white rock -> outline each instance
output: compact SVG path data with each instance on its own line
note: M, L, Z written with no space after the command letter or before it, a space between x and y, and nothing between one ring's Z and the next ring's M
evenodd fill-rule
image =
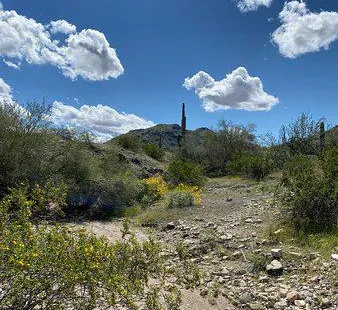
M271 275L280 275L282 272L283 271L283 267L280 261L276 260L273 260L270 264L266 266L266 271Z
M331 257L333 260L338 260L338 254L332 254Z

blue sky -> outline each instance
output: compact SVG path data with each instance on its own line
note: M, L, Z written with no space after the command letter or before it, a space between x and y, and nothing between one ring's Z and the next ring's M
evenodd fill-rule
M156 123L178 123L180 119L180 103L186 102L188 128L215 127L219 119L227 119L239 124L256 123L258 133L272 132L277 134L279 127L304 111L311 113L315 118L326 117L329 123L337 124L338 80L338 0L316 1L291 1L288 6L281 0L240 0L244 6L240 7L241 2L229 0L173 0L169 1L153 0L102 0L42 1L2 0L3 12L16 11L12 18L22 22L21 30L28 26L27 20L18 17L30 18L37 24L44 25L42 31L64 46L66 37L74 35L75 45L88 39L89 32L82 39L76 36L84 29L97 30L89 35L105 47L104 59L88 61L88 69L72 58L86 60L86 54L81 58L82 50L77 49L75 55L70 48L58 51L54 61L46 60L46 56L33 57L30 49L23 45L20 50L10 50L6 41L13 33L1 26L5 18L0 19L0 58L7 62L0 61L0 79L12 89L2 97L17 100L22 104L29 100L45 98L50 105L56 101L55 123L64 126L73 126L82 130L88 129L105 139L116 133L121 133L133 128L146 127ZM76 33L71 29L54 29L49 22L62 20L76 26ZM1 33L1 28L6 29L7 33ZM117 55L110 54L114 48ZM83 104L89 107L81 110ZM13 22L10 27L18 27ZM105 42L99 34L104 34ZM60 55L68 60L59 59ZM22 44L27 44L27 37Z

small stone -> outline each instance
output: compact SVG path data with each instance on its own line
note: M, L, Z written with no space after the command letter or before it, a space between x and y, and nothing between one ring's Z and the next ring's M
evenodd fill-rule
M332 254L331 257L333 260L338 260L338 254Z
M272 257L276 259L280 259L282 255L282 249L271 249L271 253Z
M241 256L241 252L239 251L235 251L232 255L233 258L239 258Z
M252 303L249 305L251 310L260 310L264 309L262 305L258 303Z
M276 260L273 260L271 263L266 266L266 270L269 275L278 276L282 274L283 268L283 267L280 261Z
M230 270L225 267L224 267L220 270L219 275L222 276L226 276L230 275Z
M221 235L220 238L222 241L227 241L232 239L233 237L233 235L229 234L225 235Z
M266 276L260 276L259 278L259 282L263 283L267 283L269 280L270 279Z
M244 292L239 298L240 302L244 304L248 304L252 299L252 297L251 293L247 292Z
M331 302L328 298L323 298L321 303L321 307L324 308L328 308L330 307L332 303Z
M298 292L294 291L292 291L288 293L286 297L286 299L289 304L294 303L295 299L296 301L298 297Z
M175 224L172 222L168 223L167 222L166 229L171 230L175 228Z
M302 308L304 308L306 306L306 302L303 300L295 300L294 302L295 306Z
M276 230L274 233L274 235L279 235L283 232L285 231L282 229L278 229L280 230Z
M228 197L226 200L228 202L234 201L233 200L233 198Z
M289 252L289 254L295 257L300 258L303 256L301 253L295 252Z
M279 290L279 295L281 298L285 298L287 296L288 290L283 288Z
M286 301L285 300L281 300L281 301L275 303L274 305L274 309L276 309L280 310L284 309L288 306Z

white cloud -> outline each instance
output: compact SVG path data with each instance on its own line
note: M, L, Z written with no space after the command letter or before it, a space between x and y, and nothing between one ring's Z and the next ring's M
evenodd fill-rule
M12 62L4 59L3 61L6 65L10 67L18 70L19 68L20 70L20 63L18 64Z
M261 6L270 7L272 0L237 0L237 6L243 14L250 11L254 11L256 10Z
M48 26L50 27L50 31L52 34L59 33L68 34L75 33L76 31L76 26L71 24L68 22L64 20L58 20L56 21L51 21L49 25Z
M307 7L305 2L299 1L292 1L284 4L284 8L279 15L282 24L272 35L272 42L277 45L281 54L286 57L291 58L296 58L296 57L306 53L319 51L322 49L328 49L332 43L338 39L338 12L331 12L323 11L319 13L312 13Z
M52 108L52 113L51 120L55 125L59 126L72 128L79 132L86 131L92 132L96 137L98 142L104 142L109 140L117 135L122 134L134 129L148 128L156 125L151 121L149 121L133 114L120 113L111 107L102 105L92 106L84 105L80 108L76 108L72 106L63 104L62 102L55 101Z
M57 21L58 24L54 27L50 25L45 26L34 20L18 14L14 11L0 11L0 56L21 61L25 61L29 63L38 65L47 64L53 65L59 68L65 76L75 79L78 77L93 81L106 80L110 78L116 78L121 75L124 71L123 67L115 51L110 45L103 33L95 30L87 29L69 35L63 44L52 38L53 33L57 28L61 29L61 24L65 26L66 21ZM71 24L68 24L68 32L70 30Z
M0 79L0 103L3 103L4 101L8 102L12 102L12 90L10 86L1 78Z
M261 80L257 77L251 77L245 68L239 67L231 73L227 75L223 80L216 81L208 74L202 71L190 78L186 78L183 85L187 90L195 89L195 92L203 104L204 109L208 112L213 112L218 110L237 109L252 111L269 111L275 104L279 102L279 99L264 92Z
M67 46L61 48L65 63L61 67L64 74L74 80L77 76L81 76L89 80L106 80L111 77L116 78L122 74L124 70L116 54L115 50L111 48L103 33L101 33L95 30L88 29L75 34L70 35L66 42L67 42Z

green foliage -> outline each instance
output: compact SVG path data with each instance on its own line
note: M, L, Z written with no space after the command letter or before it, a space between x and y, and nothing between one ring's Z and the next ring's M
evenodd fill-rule
M169 182L174 185L177 185L181 183L191 185L202 186L204 182L204 179L202 174L202 170L201 166L191 161L186 161L176 157L170 162L168 169L168 173L167 178Z
M143 146L142 148L145 154L155 159L160 161L162 160L165 153L163 149L156 144L154 143L148 143L144 145Z
M35 103L28 104L25 111L21 110L18 106L0 102L0 194L0 198L4 196L7 192L9 187L13 187L17 184L26 180L33 181L44 176L44 167L42 163L49 159L46 153L46 147L48 144L48 137L44 134L46 126L44 114L48 112L48 108L43 105L39 105Z
M318 155L324 147L324 124L323 119L315 120L312 117L312 116L306 113L302 113L301 115L294 120L289 124L282 127L280 131L281 143L290 150L292 155L300 154L309 155Z
M330 151L323 161L311 159L304 155L298 155L285 165L283 172L282 184L284 185L284 192L282 196L282 200L288 212L287 220L295 230L301 230L307 232L323 232L332 230L336 228L338 211L337 206L337 190L334 185L336 181L336 174L332 171L331 160L338 157L333 157Z
M208 131L203 132L201 142L198 143L187 136L180 150L180 157L187 161L194 161L202 165L206 174L210 176L219 176L227 174L226 166L228 162L233 160L238 157L242 156L249 153L257 147L253 133L254 127L253 125L244 126L232 124L233 123L222 120L219 124L219 128L218 132Z
M170 208L180 208L191 207L195 205L195 198L193 194L193 193L185 191L174 190L174 191L169 192L167 198L167 207Z
M20 188L12 191L0 203L0 284L1 288L0 295L2 309L89 309L106 308L122 303L131 309L138 309L141 303L152 309L179 309L180 293L177 285L182 284L192 286L198 284L197 272L183 258L176 268L167 268L159 244L152 240L139 243L129 229L129 225L125 222L122 233L124 240L110 244L106 239L93 236L82 230L72 231L65 227L57 226L43 226L33 227L30 221L32 208L36 208L35 203L29 196L25 188ZM169 285L167 281L173 277L178 278L181 273L185 274L178 283ZM149 278L157 278L156 284L150 284ZM164 293L160 298L158 292ZM46 202L49 197L43 197ZM39 192L41 200L43 195Z
M120 135L117 139L118 144L122 147L129 150L138 151L140 148L141 144L140 140L136 137L129 135L123 134L125 135Z
M49 109L42 104L35 103L27 105L25 113L14 105L0 105L0 155L2 159L0 163L0 198L8 193L8 188L14 187L18 184L27 181L30 188L34 188L36 184L47 184L49 179L60 184L64 183L67 187L68 195L66 212L77 212L86 213L88 210L91 217L100 218L112 213L119 213L121 209L131 207L133 203L141 198L142 185L128 171L127 164L120 159L113 147L105 148L95 145L91 135L86 133L78 134L72 130L62 129L50 129L45 120Z
M272 172L273 168L272 162L268 156L263 154L259 154L255 155L251 155L243 156L231 162L226 166L230 173L234 174L238 174L244 177L251 178L260 181L262 180Z

